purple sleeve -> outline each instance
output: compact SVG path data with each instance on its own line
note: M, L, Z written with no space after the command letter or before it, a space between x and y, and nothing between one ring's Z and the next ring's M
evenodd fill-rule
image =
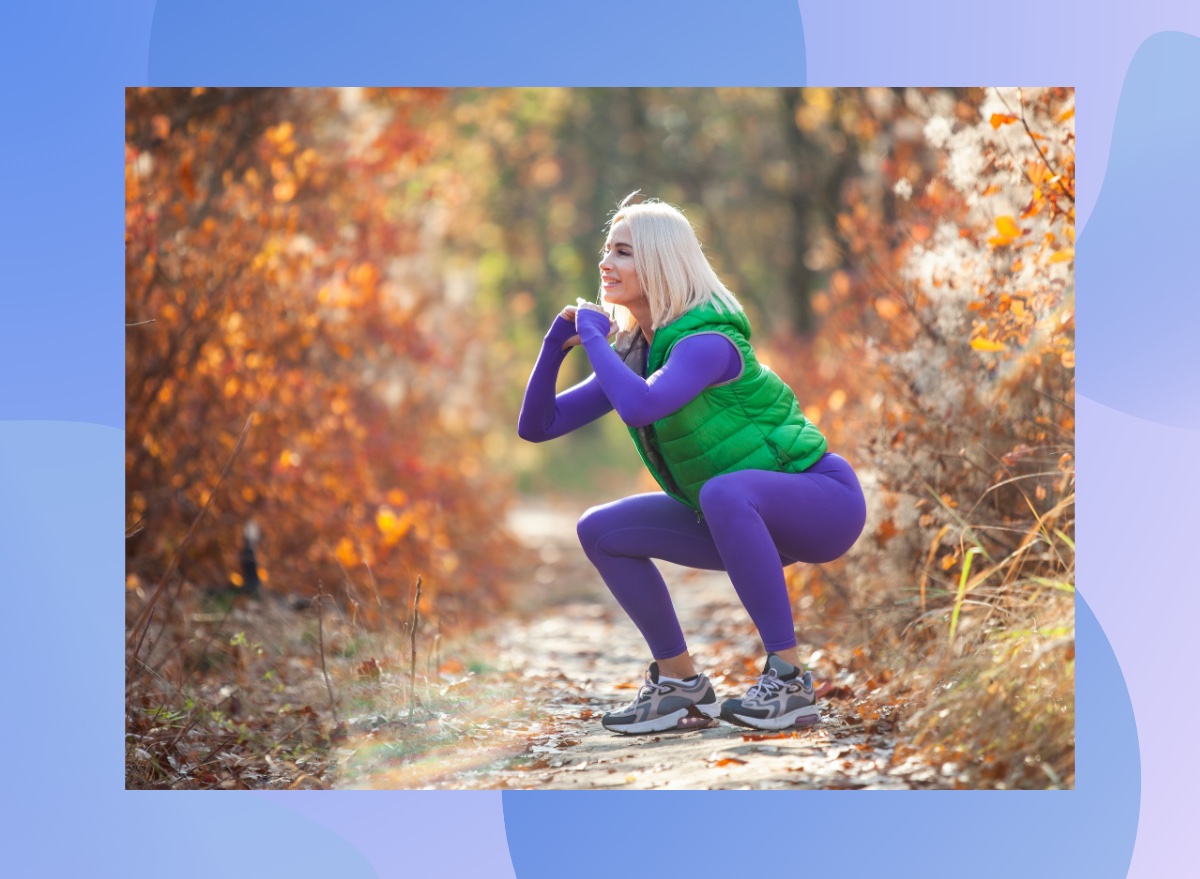
M711 385L737 378L743 367L739 352L730 339L718 333L706 333L688 337L676 344L663 367L646 379L641 378L625 365L599 332L585 330L581 334L583 345L591 361L595 375L604 393L627 425L634 427L644 426L677 411Z
M518 435L529 442L541 442L556 438L588 423L611 411L612 407L594 375L560 394L556 394L557 377L561 364L570 351L562 351L562 345L576 331L571 323L560 317L548 332L527 385L518 423Z

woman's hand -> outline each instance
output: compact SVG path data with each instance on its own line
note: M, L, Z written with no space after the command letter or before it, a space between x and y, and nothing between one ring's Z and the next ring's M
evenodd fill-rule
M558 316L572 324L575 323L577 307L572 304L563 308ZM565 340L562 346L562 350L565 351L581 343L579 335L575 334Z
M576 309L575 320L576 329L582 333L597 333L602 338L606 338L614 332L615 326L607 313L598 307L591 304L581 302Z
M599 306L585 300L579 299L577 305L568 305L561 310L558 317L565 321L578 327L578 316L581 311L589 311L594 312L609 323L605 332L606 337L611 335L615 328L605 311ZM574 346L581 344L580 336L576 333L565 340L562 344L562 350L565 351ZM599 317L593 319L599 322Z

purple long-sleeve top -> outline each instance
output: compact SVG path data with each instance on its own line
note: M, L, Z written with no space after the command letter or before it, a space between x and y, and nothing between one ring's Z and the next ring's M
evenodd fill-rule
M646 379L631 370L607 343L608 317L597 312L581 311L576 325L560 316L548 331L528 383L518 423L518 435L532 443L550 440L574 430L614 409L628 426L641 427L677 411L711 385L735 378L742 368L741 357L732 342L720 334L702 334L686 337L676 344L664 366ZM577 332L591 363L594 375L556 395L557 372L569 351L562 351L563 343Z

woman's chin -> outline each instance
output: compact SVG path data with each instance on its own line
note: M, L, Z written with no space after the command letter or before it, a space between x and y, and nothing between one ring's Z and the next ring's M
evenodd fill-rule
M623 295L619 289L615 291L603 291L601 299L603 305L614 306L622 306L628 308L632 306L636 306L641 302L646 301L641 297L633 298Z

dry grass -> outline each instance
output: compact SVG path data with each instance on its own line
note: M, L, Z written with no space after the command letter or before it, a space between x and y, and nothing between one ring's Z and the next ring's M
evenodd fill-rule
M322 614L317 601L266 594L260 602L235 593L208 596L183 584L170 621L145 639L129 680L126 708L126 788L167 789L286 789L376 786L420 789L448 773L465 773L523 750L526 706L513 700L519 681L486 665L487 644L465 633L443 641L435 626L419 627L414 651L412 639L370 628L328 601ZM146 600L133 590L127 595L130 625L138 618Z
M242 596L196 594L185 586L165 624L151 626L135 661L129 648L126 708L126 788L273 788L320 787L328 764L328 751L333 725L311 664L317 660L315 611L309 606L295 611L284 601L253 602ZM132 622L145 606L136 589L127 593L127 616Z
M904 745L897 749L897 761L915 757L956 777L958 786L973 788L1071 788L1074 784L1074 562L1073 524L1074 494L1070 494L1026 524L1019 544L1002 557L979 542L966 552L957 580L929 590L931 552L918 576L918 605L897 593L890 609L872 614L872 643L866 653L882 684L868 695L876 709L890 708L899 718ZM962 522L963 534L981 532Z

